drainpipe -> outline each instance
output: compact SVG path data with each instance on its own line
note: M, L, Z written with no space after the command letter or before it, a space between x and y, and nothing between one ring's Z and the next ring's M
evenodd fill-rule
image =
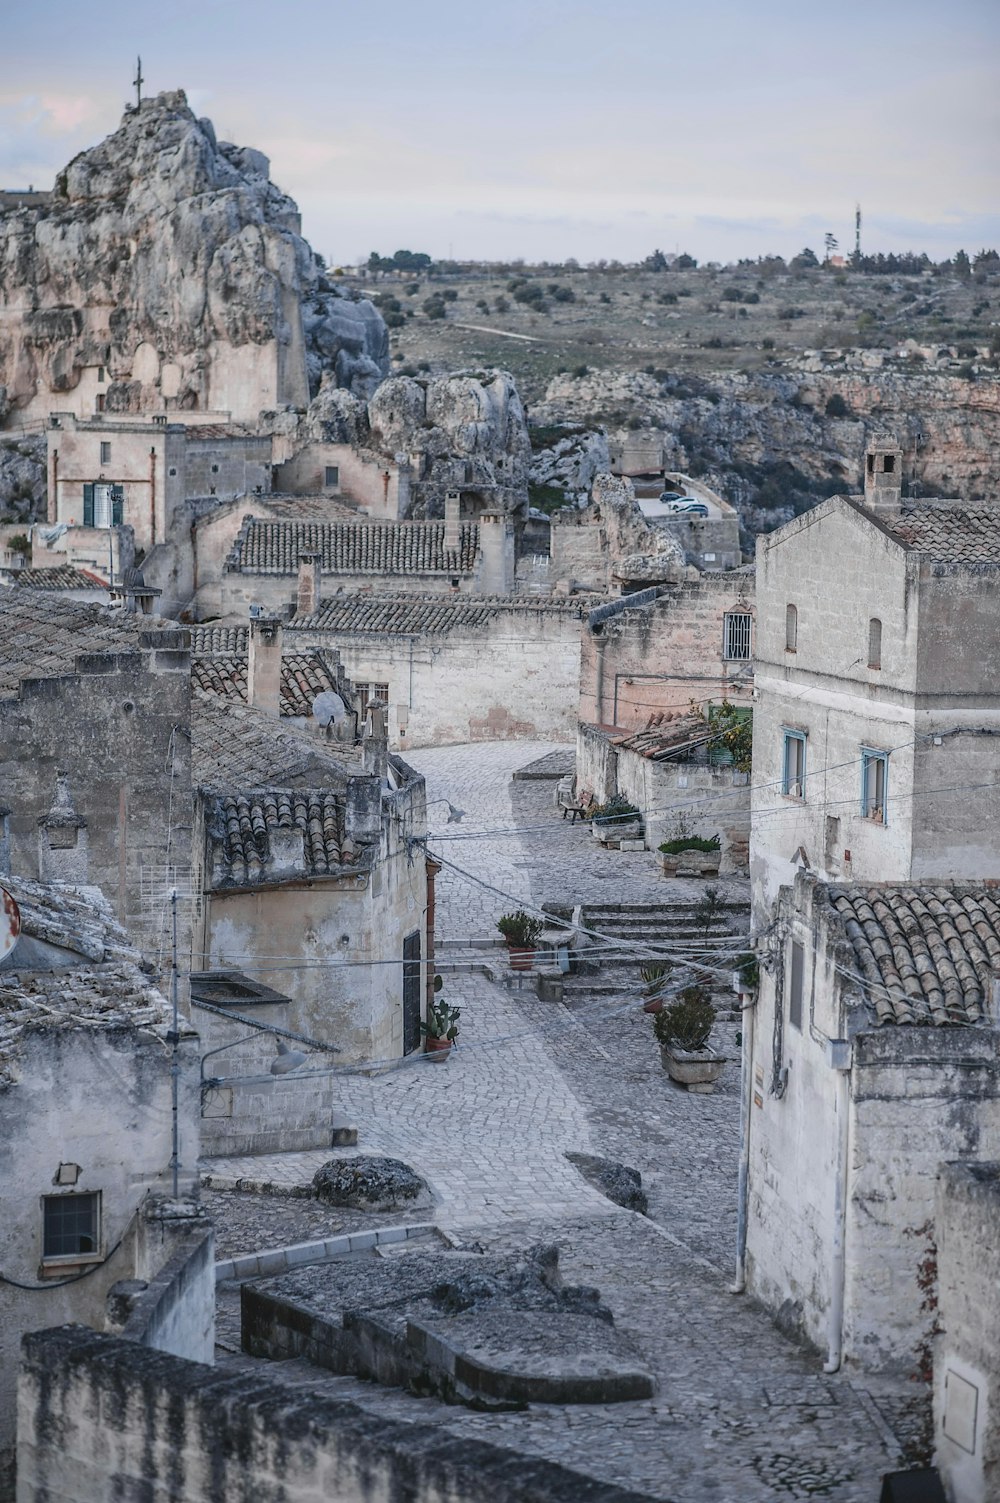
M597 660L595 702L595 722L599 725L604 724L604 684L603 665L606 642L599 640L596 644Z
M830 1065L837 1073L836 1107L837 1111L837 1157L834 1193L834 1225L831 1264L831 1292L828 1322L828 1355L822 1370L828 1374L838 1372L842 1362L844 1301L845 1295L847 1208L850 1151L849 1082L851 1047L848 1040L828 1040L828 1057Z
M753 1056L757 997L742 1006L741 1099L740 1155L738 1174L737 1238L735 1278L729 1292L733 1294L743 1294L746 1288L746 1254L748 1207L748 1183L751 1119L753 1095Z

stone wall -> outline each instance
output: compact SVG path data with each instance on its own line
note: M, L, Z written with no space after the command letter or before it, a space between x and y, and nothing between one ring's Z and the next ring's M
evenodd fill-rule
M267 613L283 614L296 603L298 594L298 575L224 571L220 580L218 612L220 619L227 623L245 623L251 604L261 604ZM475 591L475 577L472 573L458 576L458 587L452 585L452 577L445 573L418 573L401 571L392 573L322 573L322 589L324 597L337 593L363 592L422 595L433 594L439 595L470 594ZM203 616L210 610L214 592L210 589L199 596L199 614Z
M190 724L190 659L186 632L155 632L147 639L157 646L115 654L89 654L78 659L75 674L24 680L17 699L0 701L0 785L10 809L11 867L28 877L40 876L42 834L38 823L53 806L59 772L64 773L77 815L86 822L88 882L99 887L154 967L165 963L166 906L171 885L186 886L191 850L190 742L174 728ZM181 903L181 948L186 955L186 904Z
M939 1176L935 1230L937 1257L939 1335L934 1344L935 1457L952 1503L988 1503L1000 1494L1000 1162L975 1164L955 1163L944 1165Z
M358 504L372 519L395 521L407 517L410 509L410 467L368 450L362 450L351 444L314 442L306 445L288 459L274 467L274 483L277 490L298 494L343 496ZM336 467L338 474L337 485L326 485L327 467Z
M724 654L726 612L755 613L754 580L750 574L707 574L679 584L662 585L630 596L592 613L582 634L579 719L585 723L615 726L621 730L640 729L657 713L687 711L692 701L703 705L708 701L750 704L753 680L752 661L727 659Z
M592 1481L565 1468L426 1426L402 1424L303 1389L282 1386L253 1372L221 1377L212 1369L71 1326L30 1336L24 1343L18 1407L18 1503L43 1503L56 1497L79 1499L150 1496L153 1481L161 1503L203 1503L207 1499L269 1498L274 1503L312 1503L319 1498L336 1498L338 1503L395 1503L404 1496L413 1503L643 1503L641 1495Z
M575 736L579 675L581 622L575 610L526 609L523 604L507 611L498 605L485 624L433 633L287 631L286 640L291 651L293 644L335 648L352 683L383 682L389 685L389 743L397 749L485 740L535 739L571 742Z

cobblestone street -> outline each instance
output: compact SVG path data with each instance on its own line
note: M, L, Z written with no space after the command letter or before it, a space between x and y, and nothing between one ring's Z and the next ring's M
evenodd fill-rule
M511 782L511 772L552 751L552 746L508 743L433 749L408 755L428 779L428 797L447 799L465 812L462 822L448 824L446 804L435 805L433 848L487 886L478 885L446 866L438 881L440 933L450 941L445 995L462 1006L460 1047L443 1063L420 1055L387 1075L345 1075L340 1106L359 1126L359 1148L212 1161L204 1166L220 1189L241 1177L300 1187L332 1156L379 1152L403 1159L425 1177L437 1200L426 1216L456 1237L491 1249L558 1240L566 1281L595 1284L658 1376L659 1391L653 1400L603 1407L534 1405L524 1414L477 1414L288 1362L276 1369L284 1381L318 1387L383 1414L514 1447L675 1503L761 1503L777 1497L863 1503L877 1496L880 1473L900 1464L900 1452L884 1416L893 1413L899 1397L888 1390L881 1409L870 1386L821 1373L821 1359L790 1344L751 1300L729 1294L735 1230L739 1071L734 1019L718 1024L718 1046L730 1061L714 1095L690 1095L670 1082L661 1068L649 1019L628 992L599 996L573 1007L539 1000L530 985L510 990L482 973L505 973L506 954L492 945L496 916L515 901L662 903L666 888L651 854L601 850L586 827L561 820L553 807L553 781ZM650 1199L649 1218L622 1211L590 1187L564 1156L569 1149L599 1154L640 1168ZM276 1245L280 1219L270 1207L259 1219L259 1247ZM255 1230L251 1207L236 1239L245 1243ZM477 951L456 945L476 937L492 941ZM231 1331L235 1310L230 1296L223 1328ZM236 1367L249 1361L230 1352L223 1359ZM218 1194L215 1208L225 1217L226 1194Z

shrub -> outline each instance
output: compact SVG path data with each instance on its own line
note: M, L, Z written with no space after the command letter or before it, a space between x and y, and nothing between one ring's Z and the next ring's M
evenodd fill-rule
M497 313L504 314L509 311L510 305L509 300L501 295L495 300L495 310Z
M573 368L572 373L573 377L581 379L587 377L589 374L589 367L584 363Z
M838 393L833 393L828 399L824 409L827 417L836 418L843 418L849 416L850 410L844 398Z
M457 1038L460 1009L435 996L428 1009L426 1021L421 1021L420 1030L423 1036L446 1040L451 1043Z
M658 1043L662 1046L690 1052L698 1052L704 1049L710 1037L715 1019L715 1012L708 991L702 987L694 985L685 988L672 1003L664 1007L654 1018L654 1030Z
M533 948L544 926L543 921L529 914L522 908L511 913L502 915L495 925L509 946L520 948Z
M710 853L718 852L721 847L720 835L716 834L708 838L695 835L686 835L662 842L658 848L661 853L672 855L678 854L686 850L692 850Z
M447 306L441 295L435 294L423 302L423 311L429 320L444 320L447 315Z
M23 534L17 534L10 537L7 541L6 547L9 551L21 554L26 557L31 556L31 542L27 535Z
M610 304L611 300L610 296L605 292L601 292L599 296L599 301L603 304Z
M640 814L639 809L619 794L617 794L605 803L592 806L591 817L594 823L600 825L620 823L637 818Z

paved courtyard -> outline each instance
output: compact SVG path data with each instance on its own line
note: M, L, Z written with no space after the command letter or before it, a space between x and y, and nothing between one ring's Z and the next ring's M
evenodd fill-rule
M437 1199L431 1217L456 1237L490 1249L556 1239L567 1280L595 1284L659 1376L655 1399L605 1408L532 1406L524 1415L478 1415L287 1362L276 1369L285 1381L321 1387L394 1417L512 1446L675 1503L822 1497L852 1503L877 1497L880 1474L901 1463L889 1422L902 1411L899 1393L821 1373L821 1359L790 1344L751 1300L728 1293L735 1232L735 1174L738 1138L738 1072L734 1021L721 1024L718 1043L731 1060L715 1095L693 1097L669 1083L660 1066L649 1022L632 995L606 995L573 1009L498 985L479 970L446 971L446 996L462 1005L460 1046L445 1063L419 1056L394 1072L374 1077L344 1075L342 1105L359 1126L359 1150L399 1156L425 1176ZM448 825L445 804L431 810L440 837L459 831L473 839L430 842L477 882L447 868L439 881L441 930L453 940L492 936L496 915L515 900L608 902L609 888L635 902L660 901L664 887L648 855L601 851L585 829L560 820L551 804L553 783L511 783L510 774L553 748L509 742L411 752L408 759L427 776L429 798L445 797L466 812L461 823ZM592 1152L639 1167L651 1200L648 1219L621 1211L590 1187L564 1157L567 1148ZM216 1186L243 1176L293 1187L307 1183L331 1150L215 1162L206 1165ZM502 951L485 949L448 955L502 967ZM277 1246L272 1214L268 1246Z

